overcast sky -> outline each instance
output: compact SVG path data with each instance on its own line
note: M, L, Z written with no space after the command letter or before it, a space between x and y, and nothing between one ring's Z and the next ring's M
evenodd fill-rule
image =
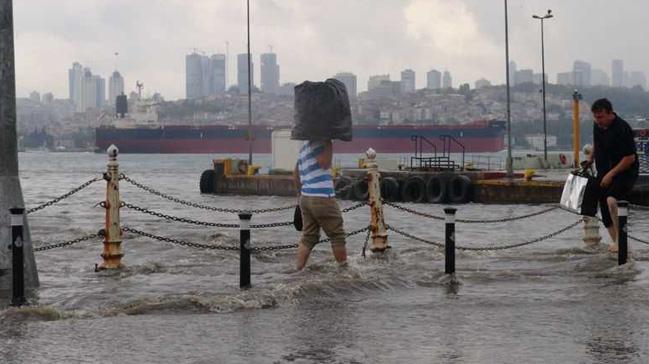
M368 75L389 73L394 81L399 79L401 69L410 68L417 72L417 88L425 86L425 73L432 68L451 71L455 86L484 77L495 83L503 83L505 77L504 0L251 0L251 44L255 69L255 84L259 85L259 55L273 47L281 68L280 83L324 79L340 71L349 71L357 74L360 91L366 89ZM184 98L185 94L184 56L194 48L209 54L225 51L226 40L230 45L229 82L236 81L236 54L245 52L246 33L245 0L14 0L17 93L25 97L30 91L53 92L57 98L68 98L67 71L75 60L107 78L116 66L125 77L127 91L133 90L136 80L144 82L146 95L159 91L168 99ZM552 10L555 17L545 22L546 70L552 82L557 73L570 70L575 59L585 60L610 74L610 63L613 58L623 58L627 70L649 71L648 27L649 0L509 0L510 36L510 59L515 60L520 68L533 68L540 73L540 24L530 16Z

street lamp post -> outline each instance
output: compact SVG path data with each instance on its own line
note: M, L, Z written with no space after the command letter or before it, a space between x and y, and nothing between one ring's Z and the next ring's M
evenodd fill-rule
M252 85L251 74L251 64L250 41L250 9L249 0L247 0L247 47L248 77L247 75L248 81L248 134L249 148L248 165L252 165L253 140L252 123L251 96L251 89Z
M511 126L510 92L509 61L508 27L508 7L507 0L504 0L505 14L505 42L506 64L506 85L507 107L507 155L506 162L507 178L513 178L513 170L512 149Z
M542 50L541 48L542 58L542 93L543 115L543 121L544 143L544 159L547 164L547 132L546 109L545 84L546 84L545 78L544 57L544 20L552 18L553 16L549 8L546 15L542 16L533 15L533 18L540 20L541 24L541 42Z

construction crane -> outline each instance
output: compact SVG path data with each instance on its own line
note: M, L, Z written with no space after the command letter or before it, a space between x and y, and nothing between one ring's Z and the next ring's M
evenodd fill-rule
M140 80L136 81L136 87L138 94L138 98L141 99L141 92L144 87L144 84L139 82L139 81Z

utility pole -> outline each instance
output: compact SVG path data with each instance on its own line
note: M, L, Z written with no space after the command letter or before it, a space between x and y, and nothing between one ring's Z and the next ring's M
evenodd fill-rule
M546 15L542 16L533 15L534 19L540 20L541 24L541 44L542 66L542 88L543 120L544 144L544 159L547 165L547 132L546 109L546 99L545 82L546 84L545 75L544 47L544 20L552 18L551 10L548 10Z
M248 130L249 152L248 165L252 166L253 137L252 125L251 90L252 85L251 74L251 65L250 40L250 9L249 0L247 0L247 46L248 78Z
M505 12L505 40L506 62L506 84L507 106L507 153L506 162L507 178L513 178L513 170L512 149L511 126L510 90L509 63L508 27L508 9L507 0L504 0Z
M0 0L0 290L6 290L11 291L12 275L11 251L6 248L12 237L10 219L10 208L24 208L24 204L18 171L15 82L15 67L12 0ZM39 283L26 216L23 216L23 234L22 239L24 255L25 276L25 287L36 287Z

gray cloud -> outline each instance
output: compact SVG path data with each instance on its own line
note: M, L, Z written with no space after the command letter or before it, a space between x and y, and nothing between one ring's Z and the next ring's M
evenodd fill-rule
M433 68L451 70L455 82L472 82L481 76L500 83L504 78L504 17L502 0L329 0L325 2L301 0L251 0L252 43L258 84L259 53L264 52L272 45L280 60L282 82L324 78L344 69L359 75L359 87L364 90L369 74L389 73L397 80L402 69L411 68L417 72L418 86L424 86L426 71ZM93 68L93 72L108 76L115 66L114 51L120 52L118 67L126 77L128 89L132 89L136 79L145 82L145 92L161 91L168 98L184 97L184 55L194 47L209 53L225 52L225 41L230 43L230 81L235 79L235 54L245 52L245 2L228 0L141 0L137 1L117 0L27 0L14 2L18 93L25 96L31 90L54 91L58 98L67 96L67 70L75 60ZM574 58L592 62L594 67L610 71L611 58L623 58L629 70L646 70L649 58L645 43L649 33L643 18L649 9L649 3L643 0L606 1L510 0L510 53L520 66L540 70L540 32L538 22L530 18L533 13L542 14L550 7L556 17L546 23L546 68L552 80L556 73L570 69Z

